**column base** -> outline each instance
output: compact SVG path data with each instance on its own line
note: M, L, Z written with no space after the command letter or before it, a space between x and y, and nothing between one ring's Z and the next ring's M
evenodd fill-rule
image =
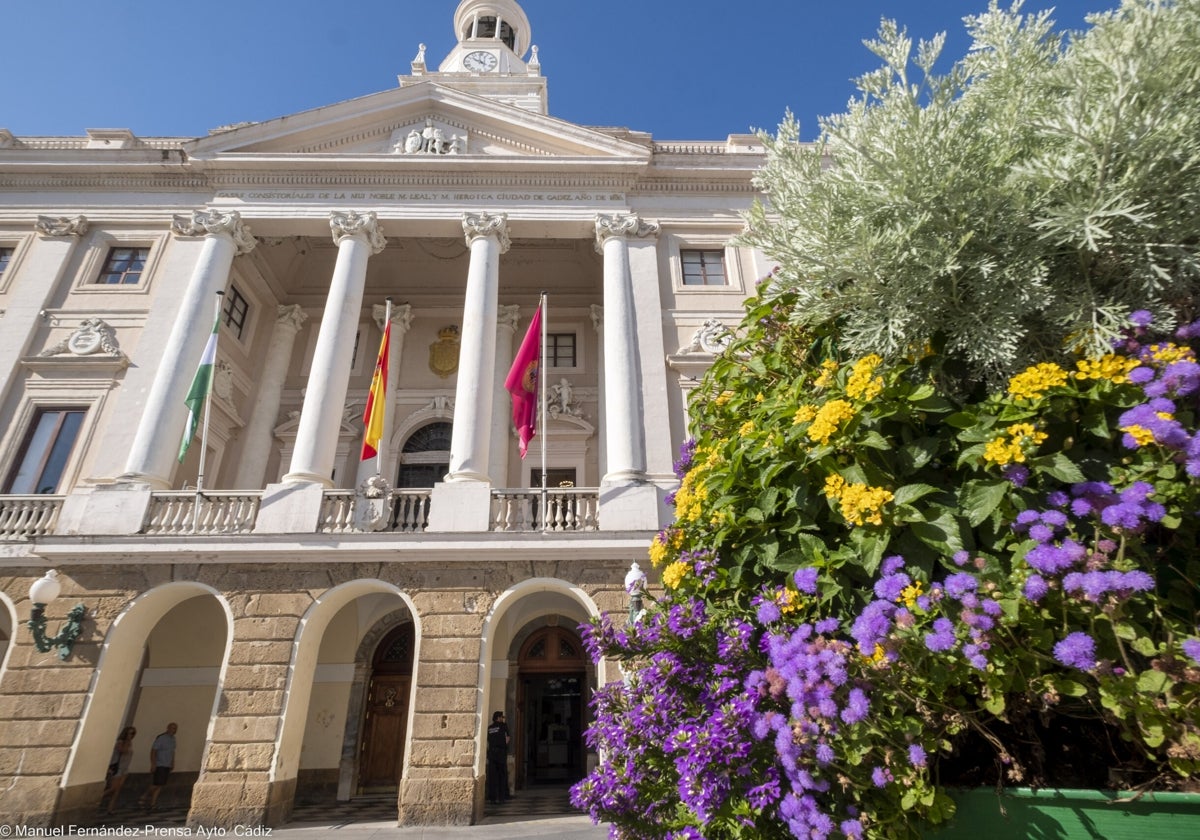
M65 498L54 531L55 535L104 535L121 536L137 534L142 530L151 501L152 487L146 483L120 482L115 484L77 487Z
M281 484L318 484L325 488L332 488L333 482L326 476L304 472L290 472L282 477Z
M603 531L657 531L669 523L665 521L662 489L653 484L609 484L607 476L599 491L599 528Z
M319 524L325 486L319 483L281 483L269 485L263 492L254 529L255 534L281 534L316 533Z
M485 532L489 530L491 517L491 483L486 481L451 481L435 484L430 503L427 532Z

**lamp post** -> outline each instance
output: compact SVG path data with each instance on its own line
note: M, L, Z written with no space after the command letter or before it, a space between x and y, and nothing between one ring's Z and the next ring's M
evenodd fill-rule
M643 598L647 578L637 562L633 562L624 582L626 591L630 595L629 614L629 623L635 623L644 611Z
M67 621L55 637L47 637L45 633L46 619L44 614L46 605L58 597L61 590L57 570L50 569L44 576L33 583L30 588L30 598L32 602L31 617L27 624L38 652L45 653L57 647L59 660L65 660L69 657L74 642L82 633L82 622L86 609L82 603L69 610Z

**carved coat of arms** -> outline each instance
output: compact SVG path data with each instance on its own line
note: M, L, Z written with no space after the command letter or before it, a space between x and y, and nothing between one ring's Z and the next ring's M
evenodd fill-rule
M429 360L429 369L442 378L447 378L455 374L458 368L460 347L459 332L457 326L449 326L439 330L439 339L430 345Z

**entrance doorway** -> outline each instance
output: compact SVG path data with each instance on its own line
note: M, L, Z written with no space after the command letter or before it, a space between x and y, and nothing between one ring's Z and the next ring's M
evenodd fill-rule
M398 791L403 764L406 738L412 673L414 630L410 622L395 629L382 639L375 651L367 694L360 752L359 793L389 793Z
M578 635L565 628L550 625L535 632L522 647L519 659L518 725L517 738L517 782L522 787L544 784L570 784L584 777L585 766L584 733L586 702L586 662Z

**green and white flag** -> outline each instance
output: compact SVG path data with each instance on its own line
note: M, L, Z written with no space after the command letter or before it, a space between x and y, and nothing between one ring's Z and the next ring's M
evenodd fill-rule
M179 451L178 460L183 461L199 424L202 409L211 389L220 319L219 313L204 349L200 362L185 400L189 413Z

